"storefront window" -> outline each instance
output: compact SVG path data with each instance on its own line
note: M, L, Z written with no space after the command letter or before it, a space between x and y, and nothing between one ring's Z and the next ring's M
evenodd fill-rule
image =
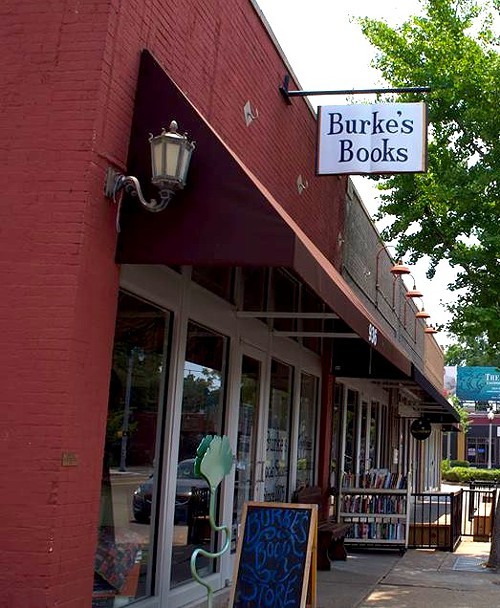
M243 310L248 311L261 311L266 309L267 301L268 269L260 267L245 267L241 269L241 274L243 285Z
M275 268L272 273L271 288L271 310L278 312L295 312L298 310L299 292L299 282L285 270L280 268ZM274 320L274 329L281 331L297 331L297 319L290 319L278 318Z
M361 474L365 472L367 468L367 423L368 407L367 403L363 401L361 405L361 416L360 439L359 462L359 473Z
M267 436L265 475L264 500L271 502L285 502L288 494L289 452L289 444L291 413L292 375L292 368L273 359L271 367L270 399Z
M487 439L483 437L467 437L467 460L473 465L486 466L488 461L488 450L489 448ZM492 445L492 454L491 461L496 462Z
M325 309L323 301L312 291L305 286L301 286L301 312L310 313L322 313ZM301 326L302 331L321 333L324 329L324 321L320 319L311 319L305 318L301 320L302 328ZM322 339L318 336L314 337L303 337L303 345L307 348L319 354L321 353Z
M313 485L314 481L315 449L316 413L318 378L307 374L302 374L301 384L297 457L297 489L309 485Z
M233 282L234 270L230 268L211 266L194 266L192 270L192 280L225 300L233 302Z
M332 422L332 443L331 454L330 477L330 483L332 488L337 488L340 481L338 478L339 473L338 470L340 458L341 434L341 416L344 394L344 386L341 384L335 384L334 391L334 398Z
M172 559L171 586L176 586L192 579L190 568L190 557L196 547L202 547L213 551L217 540L210 527L208 519L209 490L205 481L195 477L193 467L197 449L205 435L221 435L224 410L224 399L228 338L194 323L190 322L188 326L182 402L182 413L179 444L179 457L177 478ZM201 556L197 559L197 570L200 575L209 574L214 566L214 561Z
M257 426L257 411L259 399L261 376L261 365L259 361L247 356L243 356L242 363L240 397L238 424L237 457L235 475L235 487L234 492L233 517L232 550L236 550L237 532L237 527L240 522L244 503L253 499L253 495L255 479L255 458Z
M369 451L368 453L369 457L368 468L377 468L377 463L376 459L377 451L377 416L379 409L379 404L376 402L372 402L371 407L370 416L369 439Z
M101 504L94 572L93 607L112 606L126 606L136 599L150 596L154 590L153 572L155 548L154 544L156 487L156 440L159 421L159 401L164 379L167 326L169 321L169 314L128 294L121 293L119 297L110 388L101 489Z
M356 473L356 449L357 451L356 441L358 401L358 393L348 389L347 396L346 423L345 450L344 459L344 471L347 473Z
M378 453L378 468L388 468L391 466L390 455L390 443L388 417L388 406L380 404L378 419L379 434Z

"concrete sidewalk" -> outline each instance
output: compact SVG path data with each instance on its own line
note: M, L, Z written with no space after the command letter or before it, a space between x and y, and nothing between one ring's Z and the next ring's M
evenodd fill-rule
M349 550L347 561L333 561L330 572L317 572L317 608L425 608L432 606L439 608L500 608L500 573L484 568L490 552L490 543L463 540L456 551L452 553L429 549L409 549L402 556L397 552L378 550ZM228 590L214 597L214 608L228 608ZM206 602L195 603L196 608L206 608Z
M331 572L318 572L318 608L421 608L434 605L444 608L489 608L500 606L500 572L491 571L484 566L489 556L490 544L463 540L455 553L430 550L408 550L402 557L397 553L369 551L350 552L346 562L333 562Z

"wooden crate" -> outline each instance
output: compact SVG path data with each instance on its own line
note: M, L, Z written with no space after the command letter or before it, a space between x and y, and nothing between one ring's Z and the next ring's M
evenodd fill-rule
M451 525L449 516L443 516L436 521L429 523L424 523L410 524L409 533L409 546L427 546L441 548L448 548L451 544Z
M473 522L473 535L474 541L488 541L491 535L492 529L492 501L486 501L481 503L477 511L474 515Z

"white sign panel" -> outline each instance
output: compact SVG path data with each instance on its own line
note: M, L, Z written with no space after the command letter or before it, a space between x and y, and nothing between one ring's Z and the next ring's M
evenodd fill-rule
M425 103L388 103L386 104L366 104L323 106L318 107L318 141L317 174L375 174L414 172L422 172L426 170L427 126Z

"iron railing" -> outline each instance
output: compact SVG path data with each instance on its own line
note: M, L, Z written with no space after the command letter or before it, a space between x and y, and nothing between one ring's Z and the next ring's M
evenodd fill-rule
M413 493L410 514L410 527L408 537L408 546L412 548L435 548L445 551L453 552L460 541L462 516L462 490L449 493Z
M493 530L495 507L498 497L498 490L496 484L485 482L473 482L468 489L463 489L462 492L463 511L461 532L463 536L472 536L474 540L483 541L489 541Z

